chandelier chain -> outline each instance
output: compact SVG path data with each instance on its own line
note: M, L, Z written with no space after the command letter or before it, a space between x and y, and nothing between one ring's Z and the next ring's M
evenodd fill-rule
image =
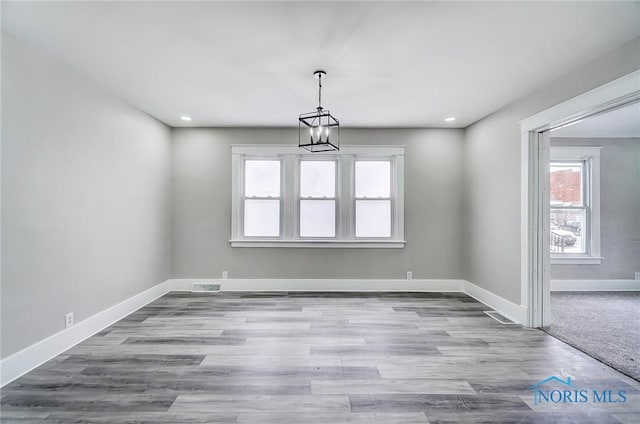
M319 74L318 77L319 86L318 103L318 109L320 110L322 109L321 102L321 96L322 84L321 82L322 74Z

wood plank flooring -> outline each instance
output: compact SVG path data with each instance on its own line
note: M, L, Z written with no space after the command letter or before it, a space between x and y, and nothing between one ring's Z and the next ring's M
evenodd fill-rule
M482 312L488 308L462 293L229 293L201 295L170 293L1 389L0 412L1 422L88 423L409 423L640 423L640 384L563 343L538 330L500 324ZM625 390L627 402L550 403L534 405L532 385L553 375L563 378L570 375L575 386L588 390Z

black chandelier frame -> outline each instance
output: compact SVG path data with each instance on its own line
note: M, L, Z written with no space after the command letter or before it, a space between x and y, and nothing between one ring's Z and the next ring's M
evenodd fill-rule
M338 119L331 115L330 111L323 108L321 102L322 78L326 78L326 72L321 70L316 70L313 75L318 79L318 106L315 111L301 114L299 116L299 147L304 149L312 153L322 152L339 151L340 128L340 124Z

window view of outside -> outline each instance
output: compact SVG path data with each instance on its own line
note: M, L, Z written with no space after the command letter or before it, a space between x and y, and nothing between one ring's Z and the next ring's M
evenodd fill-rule
M551 253L563 253L574 254L587 253L588 225L587 226L588 208L585 197L586 190L584 186L585 182L584 173L585 166L584 162L551 162L550 171L550 183L551 227L550 231Z

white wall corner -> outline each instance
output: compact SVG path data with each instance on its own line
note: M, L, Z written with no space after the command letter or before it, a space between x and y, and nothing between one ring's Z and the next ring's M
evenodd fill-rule
M150 288L69 327L1 360L0 365L0 387L5 385L34 369L123 318L169 292L171 287L168 280Z
M624 279L610 279L608 280L551 280L551 291L604 291L640 291L640 280Z
M484 304L490 307L511 320L520 324L527 325L528 321L528 309L526 305L518 305L493 293L470 282L466 281L465 283L464 292Z

